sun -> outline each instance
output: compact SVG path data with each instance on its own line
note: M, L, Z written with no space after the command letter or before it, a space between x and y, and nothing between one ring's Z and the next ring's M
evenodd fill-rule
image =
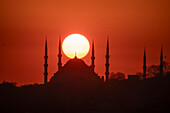
M64 39L64 40L62 44L62 49L65 55L70 58L74 58L76 54L77 59L78 58L82 58L86 56L89 51L90 47L89 41L88 41L86 37L80 34L72 34L68 36Z

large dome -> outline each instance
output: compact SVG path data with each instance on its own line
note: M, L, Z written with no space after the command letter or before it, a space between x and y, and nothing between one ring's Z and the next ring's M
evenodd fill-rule
M74 58L75 59L70 59L61 69L60 71L56 72L52 78L51 78L50 82L56 84L61 84L59 85L63 84L66 85L64 84L70 85L74 84L79 85L79 84L83 85L84 84L86 85L91 83L93 84L99 81L102 81L98 75L92 70L91 66L88 66L84 61L80 59Z
M64 70L66 71L67 70L77 70L81 69L85 70L89 69L87 70L91 70L91 69L82 59L78 59L75 57L74 59L70 59L62 68L61 70L65 71Z

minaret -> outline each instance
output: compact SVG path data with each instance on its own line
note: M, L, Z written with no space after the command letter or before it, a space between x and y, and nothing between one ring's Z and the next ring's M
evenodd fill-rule
M61 51L61 37L59 35L59 47L58 60L58 72L60 70L62 66L61 59L62 56Z
M106 81L108 81L109 77L109 64L110 66L109 61L109 56L110 58L109 53L109 39L108 37L107 42L106 54L105 58L106 56L106 65L105 63L106 68L106 72L105 73L106 77Z
M163 51L161 46L161 48L160 61L160 76L163 76Z
M44 69L44 84L48 83L47 82L47 78L48 74L47 70L48 66L47 61L48 58L47 53L47 39L46 37L45 48L45 53L44 60L45 58Z
M91 62L92 70L94 71L95 66L94 63L95 58L94 55L94 39L92 42L92 53Z
M145 78L146 80L146 67L147 69L146 62L146 52L144 47L144 51L143 62L143 76L142 74L144 80Z

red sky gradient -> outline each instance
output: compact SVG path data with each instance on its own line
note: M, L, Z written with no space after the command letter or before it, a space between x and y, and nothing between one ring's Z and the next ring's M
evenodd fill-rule
M155 64L159 64L160 48L163 44L164 55L167 55L166 61L170 62L170 53L168 52L170 49L170 1L166 0L59 0L61 1L53 0L1 0L0 3L0 73L0 83L4 80L19 83L17 84L43 83L44 46L46 35L48 38L48 47L49 79L57 70L58 38L60 34L63 42L65 37L73 33L79 33L87 37L91 44L93 37L95 42L95 56L96 58L95 62L96 66L95 71L100 75L104 75L105 69L105 61L106 39L108 35L110 38L110 72L122 72L126 74L134 74L137 72L142 72L143 47L146 46L147 54L147 65ZM82 59L89 65L90 65L91 50L90 53ZM69 60L63 53L62 61L64 65Z

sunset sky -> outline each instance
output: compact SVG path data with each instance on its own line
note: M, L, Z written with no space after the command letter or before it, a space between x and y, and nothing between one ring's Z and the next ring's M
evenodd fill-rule
M73 33L79 33L85 36L91 44L93 37L95 44L95 65L96 63L95 71L100 75L104 75L105 69L105 62L106 44L107 36L109 36L110 44L110 72L122 72L126 74L134 74L137 72L142 72L143 58L143 50L145 45L147 53L147 65L155 64L159 64L161 43L163 46L164 56L167 56L166 61L170 62L170 4L170 0L0 0L0 74L0 83L4 80L12 82L16 82L19 84L43 83L43 74L44 54L45 38L47 35L48 41L48 47L49 79L57 70L58 39L60 34L63 42L65 37ZM82 59L90 66L91 49L87 56ZM62 62L64 65L69 59L63 53Z

